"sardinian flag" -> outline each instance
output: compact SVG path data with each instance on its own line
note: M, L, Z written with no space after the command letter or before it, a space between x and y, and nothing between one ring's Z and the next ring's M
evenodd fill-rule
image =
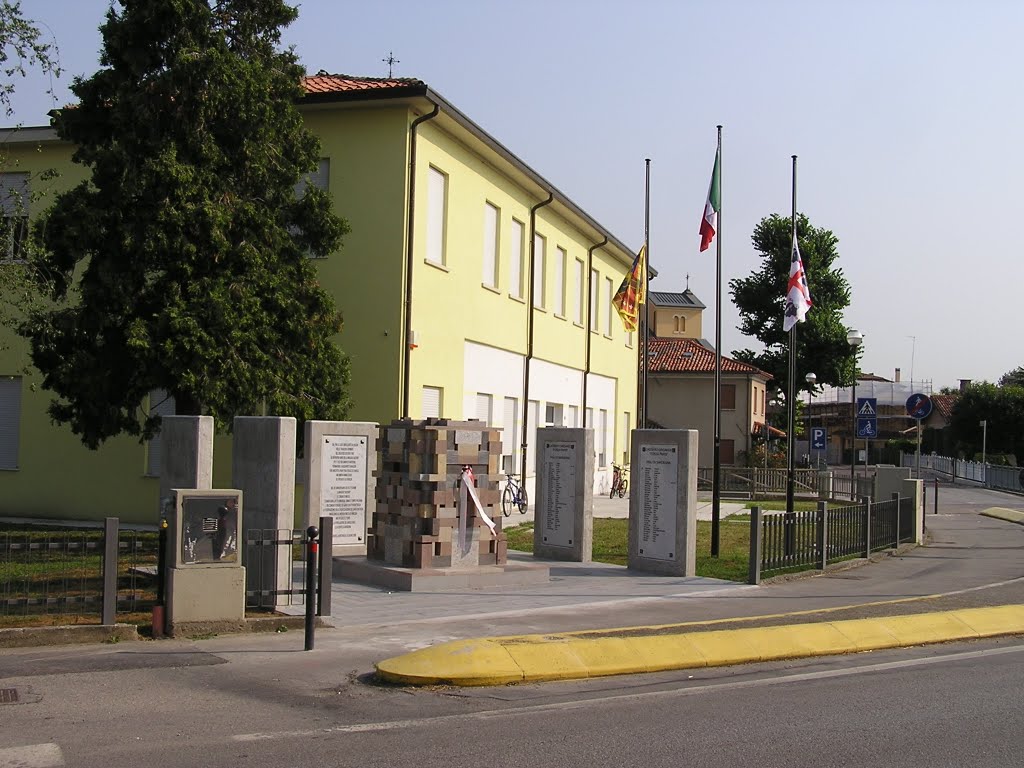
M808 311L812 305L805 272L803 266L796 237L794 232L791 264L787 292L783 328L785 332L789 332L797 322L803 322Z

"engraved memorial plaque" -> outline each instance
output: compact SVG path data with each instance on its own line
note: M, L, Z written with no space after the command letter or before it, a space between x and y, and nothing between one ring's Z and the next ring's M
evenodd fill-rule
M334 544L357 544L365 542L366 526L366 483L367 437L361 436L326 435L321 446L321 516L331 516L334 521Z
M576 442L565 442L545 441L543 445L543 469L545 480L545 494L542 500L544 511L543 543L555 546L571 547L576 537L575 525L576 515L576 470L578 449Z
M639 471L635 478L634 490L639 490L640 495L639 504L640 509L638 553L643 557L660 560L673 560L675 556L676 540L678 485L678 449L676 445L647 444L642 446L639 457Z

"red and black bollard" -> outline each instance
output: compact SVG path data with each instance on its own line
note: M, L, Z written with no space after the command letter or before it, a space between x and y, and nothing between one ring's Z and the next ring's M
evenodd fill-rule
M304 650L309 651L314 649L314 638L316 615L317 585L318 545L317 539L319 532L316 526L310 526L306 531L307 538L306 552L305 641Z

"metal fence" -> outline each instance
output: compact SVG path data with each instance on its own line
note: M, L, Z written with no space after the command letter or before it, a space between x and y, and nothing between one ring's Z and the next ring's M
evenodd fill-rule
M740 495L750 498L760 495L785 494L787 489L787 469L739 467L723 467L720 471L722 493ZM818 469L799 468L794 470L794 482L796 494L818 496ZM703 467L698 469L698 490L712 490L714 485L714 468Z
M246 568L246 608L273 609L280 607L305 605L306 600L306 580L308 564L306 558L306 532L302 530L280 529L251 529L246 532L243 562ZM320 519L317 571L317 615L329 615L331 611L331 597L333 538L333 518L325 517Z
M120 528L118 518L108 518L102 529L47 529L9 526L0 530L0 615L27 615L54 614L74 616L98 615L103 624L115 623L117 612L136 612L148 610L155 604L158 543L158 533Z
M838 471L833 471L831 478L831 497L837 499L845 499L856 500L866 496L872 496L874 492L874 477L862 476L856 476L852 477L848 474L844 474Z
M824 569L829 563L855 556L865 557L877 550L898 547L900 543L917 541L917 513L913 497L898 497L875 504L866 496L859 504L832 508L825 502L819 502L816 510L768 513L754 506L751 515L750 556L749 582L753 584L759 583L763 575L815 568Z
M948 475L953 480L962 480L979 483L988 488L1024 493L1024 468L1009 466L1000 466L929 454L922 454L920 458L922 468ZM906 453L902 454L902 466L907 467L917 467L917 460L915 454Z

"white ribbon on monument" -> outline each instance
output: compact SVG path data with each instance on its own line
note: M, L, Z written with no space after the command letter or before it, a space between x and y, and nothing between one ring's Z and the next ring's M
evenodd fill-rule
M459 543L462 556L468 552L470 543L468 533L469 503L471 499L479 517L490 530L492 535L496 535L496 526L492 519L486 513L479 499L475 486L475 477L471 467L465 466L462 471L459 504Z

